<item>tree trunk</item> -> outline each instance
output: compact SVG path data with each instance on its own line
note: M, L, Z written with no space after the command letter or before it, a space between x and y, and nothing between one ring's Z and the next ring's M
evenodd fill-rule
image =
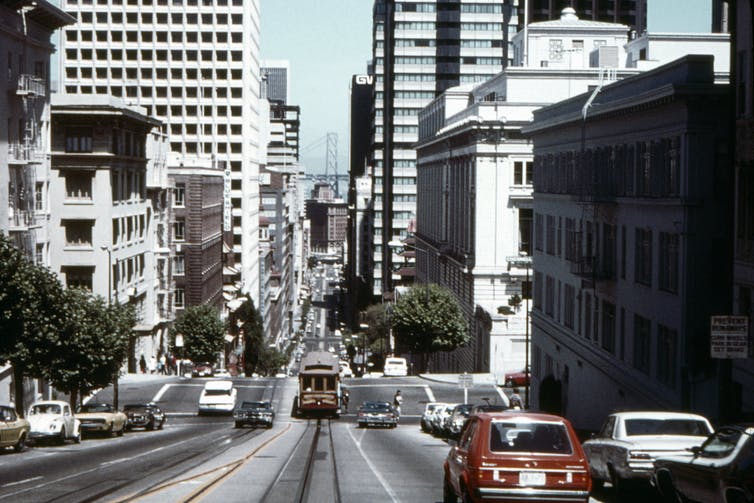
M24 380L23 371L21 367L17 365L13 365L14 398L15 408L17 413L21 418L25 417L24 390Z
M75 411L77 406L77 401L79 397L78 390L72 390L70 396L71 404L71 406Z

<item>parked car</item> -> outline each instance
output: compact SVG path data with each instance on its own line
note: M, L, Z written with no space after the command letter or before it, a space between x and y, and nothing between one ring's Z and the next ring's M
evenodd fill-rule
M17 452L21 452L25 449L30 430L30 424L26 419L18 417L14 408L4 405L0 407L0 448L12 447Z
M471 410L470 414L477 414L487 412L503 412L508 410L511 408L507 405L503 404L480 404L478 405L474 405Z
M396 377L407 376L408 370L407 362L405 358L391 357L387 357L385 361L383 369L383 376L388 377Z
M81 441L80 421L73 414L70 404L64 401L39 401L33 403L28 410L27 416L30 426L29 439L38 440L49 439L54 440L61 444L70 439L77 443Z
M511 372L505 374L504 379L505 386L509 387L518 386L525 386L529 384L530 376L530 370L531 369L527 368L520 371Z
M473 408L473 404L468 403L466 404L459 404L454 407L445 422L444 433L445 436L452 439L457 439L460 435L460 433Z
M397 412L391 404L387 402L382 402L366 401L360 407L357 416L357 421L358 427L367 427L375 425L380 426L385 426L393 429L397 426L399 418Z
M210 381L206 383L201 393L198 406L198 414L201 415L211 413L217 413L232 414L236 405L237 391L233 386L232 381L226 380L218 380L216 381Z
M431 418L437 408L446 404L442 402L430 402L425 405L424 413L423 411L420 421L420 427L423 432L431 432L432 428L431 423Z
M115 409L111 404L103 403L88 403L78 407L76 411L76 416L80 422L80 428L82 433L104 433L109 435L116 434L121 437L125 432L128 419L124 413Z
M451 413L453 409L457 404L453 403L447 403L442 406L436 408L434 413L430 420L431 430L432 434L437 435L442 435L445 420Z
M504 501L588 502L591 485L587 460L576 435L569 422L562 417L544 414L513 412L483 413L470 416L462 432L459 443L452 446L444 464L443 502L454 502L460 497L463 502Z
M127 429L138 428L144 428L148 430L162 429L166 421L166 414L155 404L149 402L144 404L128 404L124 406L124 412L128 418Z
M227 369L221 368L215 368L213 371L213 377L218 378L230 378L232 377L230 373Z
M203 362L205 363L198 363L194 364L192 371L192 377L212 377L214 372L213 366L209 363Z
M709 422L704 416L686 413L656 411L617 412L608 416L600 432L591 439L584 442L583 447L589 460L591 474L595 484L600 485L607 481L618 491L626 481L635 480L648 481L654 469L653 463L658 457L677 456L691 457L690 448L700 445L713 430Z
M718 429L698 448L692 448L692 456L658 458L655 462L655 470L652 480L653 484L668 501L684 501L688 500L704 503L741 503L754 501L754 424L727 425Z
M239 428L245 425L258 426L264 426L269 429L273 427L275 413L270 402L266 401L244 401L233 412L235 427Z
M341 360L339 363L339 369L340 377L343 378L352 378L353 376L353 372L348 361Z

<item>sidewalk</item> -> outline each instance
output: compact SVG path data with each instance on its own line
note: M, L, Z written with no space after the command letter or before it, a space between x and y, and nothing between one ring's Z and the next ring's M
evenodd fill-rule
M158 381L164 381L174 379L180 376L172 375L151 374L147 373L144 374L140 373L126 373L128 374L121 375L118 380L118 384L143 383Z
M459 373L438 373L436 374L426 373L417 375L422 379L434 382L449 384L459 384ZM495 375L488 373L476 373L472 374L468 374L472 376L474 385L485 384L496 386Z

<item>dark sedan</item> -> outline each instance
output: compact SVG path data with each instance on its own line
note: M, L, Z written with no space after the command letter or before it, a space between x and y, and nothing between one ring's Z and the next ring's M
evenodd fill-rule
M123 407L123 411L127 417L127 429L138 428L144 428L149 430L162 429L166 419L166 415L157 405L150 403L144 404L128 404Z
M245 425L258 426L263 426L267 428L272 428L275 415L275 413L269 401L244 401L234 410L233 414L236 428L240 428Z
M754 501L754 424L727 425L718 429L699 447L692 448L693 456L660 458L655 461L655 470L652 481L659 491L670 500L685 501L689 500L704 503L742 503Z
M387 402L364 402L358 410L357 422L359 427L380 426L385 426L391 428L395 428L398 423L398 416L397 412L391 404Z

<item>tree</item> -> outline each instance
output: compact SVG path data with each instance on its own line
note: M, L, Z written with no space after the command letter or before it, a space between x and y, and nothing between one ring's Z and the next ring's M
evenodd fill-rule
M438 351L450 351L467 344L469 339L468 326L457 301L450 291L435 284L415 286L399 297L393 308L392 319L393 331L398 348L407 351L419 353L425 356Z
M171 346L175 352L175 334L182 334L184 343L182 356L196 362L215 362L218 354L223 350L225 328L217 310L213 307L208 305L197 305L186 308L176 321L171 332Z
M235 313L236 320L240 321L240 330L243 334L244 348L243 352L244 366L244 372L248 375L258 372L263 355L262 350L264 343L264 331L262 319L251 298L247 297Z
M10 361L13 368L14 392L16 409L20 416L24 417L24 377L42 377L42 372L46 365L45 359L55 347L58 340L58 328L64 317L60 300L63 295L63 288L56 276L46 268L35 265L21 251L16 248L4 234L0 233L0 362Z
M71 401L74 406L81 397L112 383L127 357L129 341L136 319L134 307L127 304L118 304L108 305L104 299L85 290L75 289L64 290L63 300L66 315L61 324L59 338L54 349L47 359L49 363L44 370L44 374L56 388L71 395Z

